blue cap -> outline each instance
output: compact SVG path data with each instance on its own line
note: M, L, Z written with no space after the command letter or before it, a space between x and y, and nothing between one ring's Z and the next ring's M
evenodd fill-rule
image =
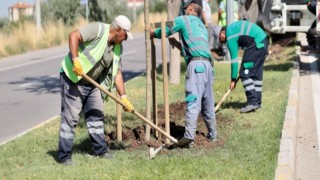
M202 0L190 0L189 3L188 1L184 7L185 10L191 3L199 4L198 5L202 8L203 8L202 4Z

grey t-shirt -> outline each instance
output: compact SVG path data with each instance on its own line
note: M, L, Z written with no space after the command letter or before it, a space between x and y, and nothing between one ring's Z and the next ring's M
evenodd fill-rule
M108 73L112 71L112 69L114 50L113 51L114 46L108 43L105 50L101 60L98 62L96 64L87 74L90 77L95 80L97 80L103 72L106 72L106 74L110 74ZM89 42L94 40L98 38L99 26L100 22L92 22L94 23L89 23L89 24L80 28L79 30L83 40L83 42ZM121 68L121 58L119 61L119 68ZM122 48L121 46L121 50L120 54L122 54Z

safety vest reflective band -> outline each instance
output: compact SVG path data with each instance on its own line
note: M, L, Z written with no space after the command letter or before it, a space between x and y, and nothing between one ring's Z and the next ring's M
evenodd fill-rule
M203 33L202 36L195 36L192 29L199 28L197 31L197 32L201 31L200 27L191 26L190 21L200 20L198 21L202 24L203 24L198 17L188 16L182 16L187 31L189 35L189 40L188 38L184 38L182 39L183 43L181 43L183 51L182 50L182 54L186 57L185 60L187 64L191 58L197 56L202 56L207 58L211 58L209 54L206 52L209 52L208 39L206 39L207 35L208 34L204 34L208 31L205 30L207 29L203 28L205 31L202 31ZM203 53L201 54L196 54L198 53Z
M222 0L224 1L220 2L224 4L224 9L221 15L221 18L219 20L219 25L221 26L225 26L227 25L227 21L226 16L227 18L226 9L227 9L226 4L226 0ZM238 5L237 1L234 1L234 21L237 21L239 19L238 14Z
M87 73L93 68L96 63L100 61L103 55L107 45L108 41L109 31L110 25L102 23L99 23L99 28L98 35L96 39L90 42L86 42L79 45L78 52L79 59L81 64L83 68L83 73ZM72 82L76 83L83 77L81 76L77 76L72 70L73 66L71 54L70 52L62 61L62 66L63 70ZM121 48L120 44L114 46L114 55L113 62L117 62L118 63L113 63L113 68L119 69L118 68L118 64L120 57L120 48Z

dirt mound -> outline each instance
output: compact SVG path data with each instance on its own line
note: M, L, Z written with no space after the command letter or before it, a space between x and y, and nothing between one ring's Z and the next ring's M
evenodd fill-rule
M165 143L165 136L161 135L161 133L159 138L154 137L154 133L151 134L153 140L145 141L145 126L140 126L136 127L124 127L122 131L122 135L123 143L116 143L117 138L116 131L110 132L107 137L107 141L109 144L111 149L121 149L134 150L146 146L159 147ZM218 141L215 143L210 142L206 137L207 133L207 129L204 121L201 115L199 115L195 140L195 148L209 148L217 146L222 146L229 134L228 130L225 131L226 127L232 127L229 125L233 122L227 119L223 119L219 116L216 116L217 120L217 126L219 137ZM174 103L169 106L170 131L170 135L178 139L182 137L184 133L185 117L185 110L186 104L181 102L177 102L179 103ZM163 106L158 106L158 115L159 127L165 130L165 115ZM219 130L222 126L224 130L224 133L220 133Z

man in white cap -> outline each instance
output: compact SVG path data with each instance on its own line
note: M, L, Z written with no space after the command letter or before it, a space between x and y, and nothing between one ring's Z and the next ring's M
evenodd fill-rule
M122 53L122 42L133 37L130 31L131 27L131 22L126 16L120 15L113 20L112 24L106 24L98 22L91 23L70 33L69 40L69 47L70 51L62 62L62 67L60 70L61 94L61 124L59 133L58 156L58 162L64 165L69 165L73 164L71 157L75 129L79 121L79 114L83 112L85 120L93 147L93 155L104 158L113 158L112 154L109 151L106 141L106 136L104 126L104 119L103 102L104 98L99 89L82 78L82 74L86 74L94 80L103 85L110 90L115 86L121 97L122 102L126 105L123 110L133 112L133 107L126 96L124 84L121 69L121 61L120 57Z

